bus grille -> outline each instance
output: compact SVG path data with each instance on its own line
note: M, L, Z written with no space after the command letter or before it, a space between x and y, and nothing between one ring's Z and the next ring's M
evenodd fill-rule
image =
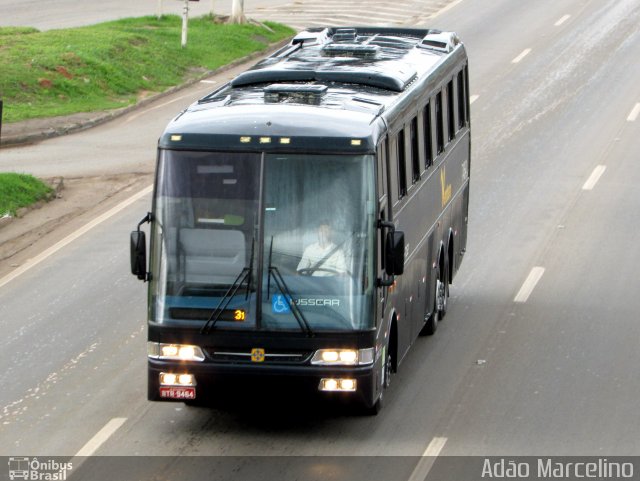
M309 361L314 351L304 351L290 350L286 351L270 350L265 350L264 359L260 364L303 364ZM217 362L238 363L245 363L249 364L256 362L252 360L252 351L244 350L209 347L205 349L210 359Z

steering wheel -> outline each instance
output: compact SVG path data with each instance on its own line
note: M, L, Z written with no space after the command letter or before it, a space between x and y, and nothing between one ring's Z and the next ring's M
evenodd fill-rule
M334 269L322 267L311 267L307 268L303 268L296 271L303 276L311 276L318 271L327 272L333 275L345 275L346 272L339 271Z

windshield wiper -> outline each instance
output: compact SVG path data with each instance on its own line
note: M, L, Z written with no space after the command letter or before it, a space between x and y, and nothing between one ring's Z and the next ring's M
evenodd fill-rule
M268 290L268 296L270 292L270 280L272 275L278 288L282 294L284 294L285 301L289 307L294 317L300 326L301 330L306 333L308 337L312 337L314 333L304 315L293 300L290 290L279 271L277 267L271 265L273 242L273 238L272 236L270 246L268 262L269 267Z
M203 334L208 334L213 329L233 298L234 298L238 291L246 281L247 284L245 300L248 299L252 284L252 278L255 243L255 237L252 240L252 247L249 267L244 267L219 302L200 331Z

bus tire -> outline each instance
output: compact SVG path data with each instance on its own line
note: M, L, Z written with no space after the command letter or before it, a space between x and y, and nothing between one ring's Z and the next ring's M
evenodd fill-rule
M384 394L390 385L393 368L393 361L388 344L385 353L385 359L382 368L381 376L382 376L380 392L376 401L370 406L364 406L362 413L370 416L376 416L381 410L384 405Z
M436 305L439 312L439 320L442 321L445 317L448 309L449 287L449 267L445 264L444 268L440 271L436 278Z
M434 304L430 313L429 312L425 323L419 333L420 336L429 336L435 334L441 317L440 311L438 309L438 297L439 280L440 274L438 268L436 271L436 278L434 290Z

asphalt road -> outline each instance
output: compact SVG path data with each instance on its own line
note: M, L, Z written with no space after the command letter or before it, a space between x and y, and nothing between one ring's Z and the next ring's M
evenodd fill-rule
M470 54L473 147L469 250L454 286L448 315L433 338L419 338L392 382L385 409L376 417L357 417L334 406L302 403L287 397L274 404L263 394L215 409L196 409L174 404L151 404L145 400L145 287L128 274L128 233L150 206L146 195L0 289L0 322L5 335L0 338L0 455L71 455L90 452L112 456L163 455L171 457L135 462L126 468L153 479L192 479L212 466L177 457L187 455L240 456L226 460L221 479L410 479L420 455L640 455L639 379L640 261L639 129L640 77L640 0L561 0L523 3L516 0L463 0L428 23L458 31ZM87 170L129 165L136 170L152 168L155 141L166 118L189 100L185 98L87 132L2 153L0 167L30 161L55 170L70 156L84 157ZM335 462L333 458L298 458L299 456L394 456L381 464L368 457ZM293 456L262 464L252 456ZM178 95L199 96L202 85Z
M258 21L269 20L280 22L298 29L316 26L362 24L377 25L401 24L408 21L415 22L433 15L452 4L456 0L397 0L391 3L380 0L351 0L347 2L338 0L244 0L244 12L247 17ZM0 26L31 26L44 30L78 26L133 16L157 15L160 9L163 14L183 15L184 1L178 0L105 0L98 2L79 2L70 0L0 0ZM189 2L189 17L205 15L213 12L217 15L230 15L232 6L232 0L198 0Z
M182 15L185 1L175 0L140 0L136 1L116 0L103 0L99 2L79 2L72 0L0 0L0 26L31 26L43 30L72 27L135 16L157 15L160 11L164 14ZM231 11L232 0L199 0L189 2L189 16L198 16L207 14L212 11L218 15L229 15ZM286 3L286 0L255 0L245 2L245 9L270 7Z

